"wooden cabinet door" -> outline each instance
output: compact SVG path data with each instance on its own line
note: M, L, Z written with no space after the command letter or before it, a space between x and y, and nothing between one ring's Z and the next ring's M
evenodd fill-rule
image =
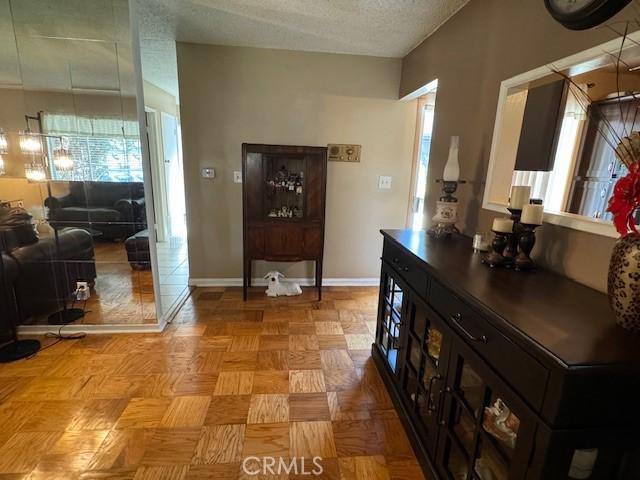
M326 152L324 156L318 154L306 156L306 173L305 186L306 190L305 203L305 217L307 221L319 221L324 218L325 204L326 172Z
M286 260L302 259L303 230L301 226L295 225L270 225L265 228L265 260L271 260L288 259Z
M303 251L303 255L305 259L313 260L319 258L322 252L323 237L322 236L323 233L320 225L304 226Z
M502 381L475 352L458 337L452 339L446 380L445 400L442 406L442 425L439 432L436 464L443 478L483 480L523 480L526 476L537 427L537 423L532 412L507 384Z
M248 253L249 258L255 259L256 258L262 258L265 253L265 233L263 227L253 226L249 226L246 230L246 246Z

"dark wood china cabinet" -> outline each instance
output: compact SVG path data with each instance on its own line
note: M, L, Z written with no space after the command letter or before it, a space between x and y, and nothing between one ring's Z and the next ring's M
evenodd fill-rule
M327 164L327 147L250 144L244 143L242 147L243 189L243 296L247 299L247 290L251 285L252 261L259 260L286 262L315 261L315 282L321 299Z
M639 459L640 338L616 326L604 295L546 270L524 273L487 268L472 251L470 240L462 237L446 241L433 241L422 232L384 230L378 322L372 354L402 419L418 457L429 479L452 480L558 480L562 479L627 480L640 478Z

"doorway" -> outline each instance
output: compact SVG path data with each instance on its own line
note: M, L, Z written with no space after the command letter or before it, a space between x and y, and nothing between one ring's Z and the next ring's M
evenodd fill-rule
M426 92L418 98L416 129L414 148L414 164L412 170L412 180L411 193L407 223L408 228L415 230L423 230L425 223L425 202L427 187L427 176L434 120L437 86L437 79L427 86Z

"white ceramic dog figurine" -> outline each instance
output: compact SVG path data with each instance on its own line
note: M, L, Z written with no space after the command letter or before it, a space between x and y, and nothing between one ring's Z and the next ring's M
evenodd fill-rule
M266 274L264 278L268 280L268 287L265 293L270 297L283 296L289 296L300 295L302 291L299 285L293 282L286 281L282 282L281 283L280 278L284 278L283 274L277 271L271 271Z

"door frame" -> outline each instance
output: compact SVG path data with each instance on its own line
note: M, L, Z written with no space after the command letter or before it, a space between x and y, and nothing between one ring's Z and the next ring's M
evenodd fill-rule
M166 220L168 217L168 208L166 191L164 179L164 162L159 160L163 158L163 146L160 140L158 127L159 119L158 111L152 108L145 106L145 115L147 123L147 132L149 143L151 170L151 182L154 195L155 222L156 238L158 242L163 242L167 240L168 230Z

